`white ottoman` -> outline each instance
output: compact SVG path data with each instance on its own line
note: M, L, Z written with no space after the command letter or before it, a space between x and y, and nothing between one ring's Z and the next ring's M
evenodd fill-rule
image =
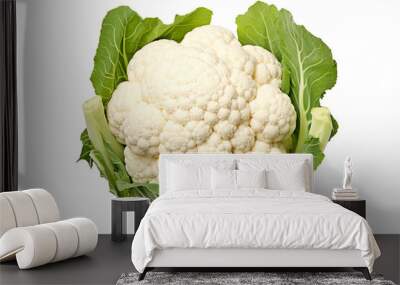
M96 226L92 221L86 218L75 218L63 221L59 221L59 213L58 208L51 194L42 189L34 189L30 190L0 193L0 261L10 260L16 258L18 265L20 269L26 269L42 265L48 263L55 262L69 258L83 255L95 249L97 242L98 234Z

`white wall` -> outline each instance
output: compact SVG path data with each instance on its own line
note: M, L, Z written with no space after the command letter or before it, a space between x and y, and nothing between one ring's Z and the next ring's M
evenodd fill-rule
M99 177L97 170L90 170L85 162L75 163L80 151L79 133L85 128L80 104L94 94L89 78L100 29L101 21L107 10L122 4L130 5L143 16L156 16L165 21L170 21L175 13L184 13L198 6L206 6L214 11L214 24L222 25L235 31L234 16L244 12L253 0L227 1L142 0L138 1L94 0L17 0L18 38L20 153L19 181L22 188L40 186L50 190L56 198L65 217L86 216L94 220L102 233L110 232L110 197L105 180ZM291 11L297 21L322 38L331 48L338 63L339 75L336 87L326 95L325 104L330 107L340 124L339 133L328 146L326 152L327 158L317 172L317 192L328 196L332 188L340 185L343 159L349 154L353 157L355 168L354 184L359 188L363 197L367 199L367 213L369 221L375 233L400 233L400 96L399 77L400 57L399 18L400 2L396 0L388 1L274 1L274 3Z

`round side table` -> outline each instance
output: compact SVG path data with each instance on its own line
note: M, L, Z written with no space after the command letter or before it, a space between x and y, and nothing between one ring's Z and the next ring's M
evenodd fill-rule
M127 218L127 212L134 212L135 224L135 234L140 223L146 212L150 204L150 200L148 198L140 197L127 197L125 198L114 198L111 200L112 212L112 233L111 237L112 241L122 241L126 239Z

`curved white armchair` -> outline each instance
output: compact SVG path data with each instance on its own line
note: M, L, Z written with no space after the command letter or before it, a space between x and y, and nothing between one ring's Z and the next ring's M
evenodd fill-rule
M98 232L95 224L90 220L86 218L76 218L60 221L59 211L56 202L50 193L43 189L30 189L30 190L0 193L0 261L4 261L16 258L18 265L20 269L26 269L61 260L82 255L94 250L97 244Z

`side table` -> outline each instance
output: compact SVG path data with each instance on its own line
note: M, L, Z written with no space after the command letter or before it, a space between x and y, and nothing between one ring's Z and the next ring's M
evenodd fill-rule
M366 217L366 200L331 200L335 203L338 204L347 209L356 213L365 219Z
M135 232L136 232L142 219L144 216L150 204L150 200L148 198L140 197L128 197L126 198L114 198L111 200L112 212L112 233L111 237L112 241L122 241L126 239L126 234L127 212L134 211L135 225Z

